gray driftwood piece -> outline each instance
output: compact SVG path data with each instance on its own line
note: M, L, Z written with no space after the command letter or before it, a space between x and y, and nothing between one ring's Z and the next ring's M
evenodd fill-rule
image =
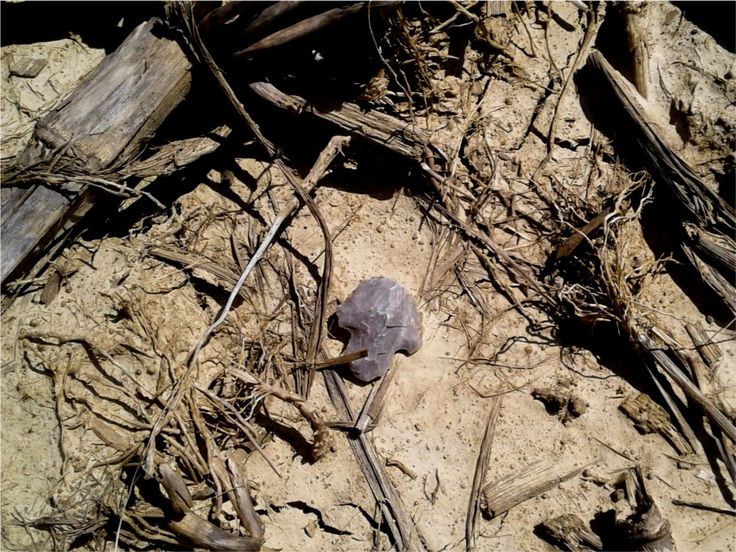
M132 157L187 94L191 83L190 63L176 42L159 36L155 29L157 20L149 20L136 28L116 51L105 58L83 81L62 104L39 121L32 141L21 157L24 166L47 162L56 155L62 154L89 175L98 173ZM92 205L92 198L86 187L73 184L63 190L40 184L30 189L2 188L2 227L3 245L0 257L0 279L3 283L16 268L87 212Z

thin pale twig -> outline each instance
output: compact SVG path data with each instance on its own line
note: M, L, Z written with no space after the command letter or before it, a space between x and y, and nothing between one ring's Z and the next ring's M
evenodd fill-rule
M476 527L480 511L480 495L488 468L493 441L494 433L494 425L500 409L502 398L498 396L491 399L490 408L474 474L467 514L465 528L466 551L469 552L475 549L476 541Z

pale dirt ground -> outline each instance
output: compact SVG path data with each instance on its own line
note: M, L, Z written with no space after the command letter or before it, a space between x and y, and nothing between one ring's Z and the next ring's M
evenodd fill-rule
M736 526L729 516L674 506L672 498L725 506L707 462L688 470L677 468L674 451L660 435L640 435L618 408L624 397L637 390L611 366L603 366L584 349L571 358L558 346L527 336L527 322L486 282L481 268L472 263L462 267L494 314L472 357L487 358L514 336L526 336L498 358L496 367L479 362L466 363L468 337L478 326L478 314L455 282L439 297L423 288L435 240L405 182L408 175L385 175L372 186L381 193L360 193L351 185L320 187L315 198L333 232L350 222L334 241L334 278L327 314L364 279L381 275L396 279L417 297L424 319L424 347L411 358L396 356L397 375L385 411L372 436L381 456L401 462L415 478L394 466L386 469L431 550L462 550L468 497L490 395L504 393L486 482L538 460L554 458L568 465L598 460L592 471L608 477L632 463L599 444L599 439L651 469L650 490L665 518L670 519L678 551L736 550ZM252 221L237 204L204 184L177 200L177 215L157 217L149 230L73 244L57 263L75 271L51 305L42 306L36 293L19 299L2 317L2 517L5 546L34 539L40 551L51 547L43 534L10 524L15 515L31 518L51 512L50 494L67 497L87 465L108 454L93 433L68 422L81 416L82 404L55 403L54 390L69 369L92 373L78 346L46 347L16 341L21 330L83 336L100 345L146 384L155 379L143 356L121 346L128 343L149 350L134 325L116 316L126 302L136 302L150 317L173 358L183 359L221 305L195 285L187 272L143 255L148 244L179 245L233 267L227 235L234 229L237 240L248 241ZM279 478L257 454L244 463L266 530L266 545L274 549L364 551L373 545L375 502L342 434L332 433L332 450L315 464L305 463L289 443L275 436L265 450L283 476ZM734 57L678 16L678 9L657 3L650 32L651 64L664 76L653 81L652 105L667 126L671 102L660 90L665 85L675 100L690 106L694 140L677 149L693 166L719 156L710 150L727 144L714 127L719 118L730 126L725 138L734 140ZM549 66L512 48L531 85L520 88L501 81L491 83L484 99L477 96L483 89L451 79L437 85L453 91L443 106L458 115L433 115L428 123L449 144L456 144L472 107L479 101L483 129L469 141L470 161L485 139L504 157L494 187L514 199L517 210L535 208L520 193L520 179L544 157L546 132L557 95L543 100L533 126L542 134L526 134ZM478 550L554 550L533 534L534 526L550 517L573 512L585 520L612 508L610 489L578 476L490 521L481 520ZM73 65L81 76L101 58L99 52L80 53L74 43L32 82L3 74L3 158L13 150L6 136L27 136L25 111L36 113L54 103L43 84ZM564 424L531 397L531 388L566 380L590 408L580 417ZM696 321L717 332L665 272L650 284L649 306L684 320ZM306 209L289 227L289 241L297 251L321 268L322 236ZM584 146L558 149L547 172L573 187L589 169ZM574 89L563 103L558 137L572 142L592 136ZM229 347L237 342L232 326L248 335L250 304L238 306L229 332L214 341L206 357L227 363L237 356ZM572 63L582 32L567 33L552 24L549 36L551 53L562 72ZM496 242L539 263L546 248L521 227L517 236L496 229ZM735 403L733 345L727 341L720 373L725 399ZM335 417L320 378L316 379L312 400L322 408L326 420ZM45 97L15 114L6 99L27 97L29 85ZM241 167L256 179L266 166L257 160L241 159ZM299 261L296 280L313 294L313 280ZM570 23L578 18L569 4L555 3L553 8ZM237 181L230 189L245 202L254 193ZM605 163L596 182L601 186L615 169ZM704 72L671 65L672 59L698 64ZM544 32L527 20L539 50ZM365 390L349 385L356 409ZM304 429L294 413L283 412L286 422ZM329 353L340 355L341 343L327 339ZM520 25L513 36L524 45L529 40ZM72 80L54 87L60 96L74 84ZM58 43L28 47L57 52ZM723 76L732 71L723 85L707 75ZM193 274L225 289L209 276ZM209 176L217 182L220 173L214 167ZM60 444L59 419L66 427ZM261 199L257 206L271 216ZM253 279L246 285L257 295ZM652 256L644 245L640 255Z

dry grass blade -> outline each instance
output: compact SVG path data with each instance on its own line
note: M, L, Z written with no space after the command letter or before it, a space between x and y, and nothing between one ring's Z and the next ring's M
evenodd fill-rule
M193 269L197 268L205 271L224 281L232 286L237 283L239 275L223 266L192 254L169 250L161 247L151 247L148 251L149 255L181 265L187 269Z
M47 185L56 187L56 185L65 189L71 186L75 191L78 189L80 193L84 191L86 186L95 188L116 196L125 198L134 197L144 197L151 201L158 209L165 210L165 206L153 196L150 193L132 188L106 178L97 176L57 174L43 171L31 171L26 174L17 176L13 181L4 181L3 186L22 184L25 182L29 183L37 179L41 179Z
M215 330L224 322L235 300L247 278L277 235L287 217L283 214L278 216L263 239L259 247L242 272L220 313L203 334L190 353L186 369L178 381L165 407L160 413L152 428L145 454L144 471L151 476L154 470L153 456L156 438L168 422L171 416L192 384L192 376L198 363L199 353ZM176 3L175 8L179 9L181 18L189 32L195 48L202 57L238 113L257 137L258 141L271 156L275 156L276 151L274 145L265 138L237 98L235 94L199 36L190 6ZM291 171L277 158L276 163L295 190L302 192L301 197L309 199ZM338 153L342 139L336 138L332 145L332 159Z
M383 520L387 526L397 550L404 551L420 550L422 545L418 531L413 521L403 506L399 495L384 469L385 464L380 458L367 434L360 433L355 437L347 437L357 461L382 513ZM350 407L342 381L338 375L332 370L325 370L323 374L331 400L340 418L354 425L355 417Z
M296 181L291 183L299 199L307 206L319 225L325 241L325 249L322 278L319 284L314 319L311 326L307 353L307 362L313 365L317 357L317 353L320 349L326 317L326 306L331 280L333 255L332 250L332 240L329 229L317 206L307 191L312 189L323 175L332 161L343 148L349 144L351 138L343 136L334 136L321 153L301 187ZM314 375L314 366L309 368L305 388L298 390L308 399Z
M587 20L585 34L572 66L565 81L554 110L553 116L548 135L547 146L547 155L540 165L540 169L550 159L554 145L559 117L559 110L563 100L573 81L573 77L588 53L592 40L595 36L598 28L599 19L596 5L586 11L586 16Z
M466 551L469 552L475 549L476 543L476 527L480 511L480 504L481 492L488 469L493 441L495 421L500 411L502 397L498 396L491 399L490 407L485 429L479 452L472 484L470 497L465 525L465 531Z
M269 466L273 469L275 473L281 477L281 473L271 459L268 457L256 438L253 431L246 420L242 416L231 404L210 391L197 386L197 390L203 394L217 406L223 410L225 414L229 413L233 415L240 429L247 437L254 449L259 452Z
M651 379L676 421L685 440L693 451L699 451L698 440L692 427L680 408L675 398L661 379L661 375L651 363L645 362L646 369L650 372Z
M294 406L299 412L309 423L313 431L312 456L312 460L317 460L322 457L326 449L326 426L321 417L316 407L310 403L302 396L290 392L284 389L263 382L251 374L239 369L230 369L229 372L240 380L248 385L252 385L256 394L261 395L270 395Z
M383 409L389 388L398 369L394 366L389 368L386 374L382 377L378 383L374 385L365 401L362 409L355 423L354 429L359 432L363 432L376 425Z
M315 370L321 370L347 364L355 360L366 357L368 354L367 348L353 353L346 354L315 364Z
M179 535L189 542L195 543L195 546L210 550L241 552L260 551L263 540L250 537L235 536L212 524L189 510L181 518L170 521L167 525L175 534Z

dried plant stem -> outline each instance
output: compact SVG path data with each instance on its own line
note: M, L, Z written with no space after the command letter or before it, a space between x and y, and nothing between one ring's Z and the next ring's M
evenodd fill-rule
M314 376L314 364L322 341L324 325L326 318L326 307L331 279L333 254L332 249L332 240L329 229L318 208L310 196L308 191L314 188L332 161L350 142L350 136L333 136L318 158L301 187L296 181L292 185L299 198L309 209L311 213L317 221L323 234L325 244L322 279L319 284L314 319L311 324L307 353L307 362L311 365L308 372L306 383L299 391L308 398Z
M591 462L585 463L578 463L572 467L565 467L561 464L542 460L490 483L484 486L482 490L485 499L484 508L489 516L496 517L527 500L531 499L561 483L570 479L580 474L587 468L597 463L600 459L596 459Z
M322 338L324 316L331 275L332 257L331 239L328 228L318 208L309 195L309 193L334 158L349 142L350 138L337 136L333 137L321 154L305 182L301 184L295 174L288 168L277 154L276 146L264 136L255 122L245 109L219 67L202 41L193 17L191 5L175 4L180 10L194 47L226 95L233 107L280 170L299 198L306 205L319 224L325 239L325 255L323 275L319 286L315 319L311 328L307 358L309 362L313 363ZM252 269L263 254L287 217L285 212L283 216L279 215L251 261L243 272L220 317L207 331L195 349L194 358L216 327L221 323L232 304L232 300ZM305 385L301 386L300 392L308 397L314 370L310 368ZM294 208L299 208L298 202Z
M480 448L473 479L465 526L465 538L466 544L465 548L467 552L474 550L476 545L476 527L480 511L480 500L481 492L488 469L493 441L495 425L495 421L500 411L502 399L501 395L491 399L489 412L483 437Z
M636 333L634 336L643 349L650 355L665 372L669 376L676 382L688 398L700 406L714 424L718 426L731 441L736 442L736 428L713 402L704 395L700 390L669 358L663 350L657 346L655 342L643 333Z
M376 425L384 406L388 391L396 373L398 370L396 366L390 367L388 371L374 386L365 401L362 409L354 425L355 430L362 432Z
M404 551L412 551L419 550L422 545L422 538L410 515L406 512L396 488L386 474L384 467L385 462L381 459L367 433L359 433L354 437L347 437L358 464L378 504L381 513L397 550ZM325 370L323 373L331 401L335 407L340 418L348 421L354 426L355 417L351 409L344 385L340 377L332 370Z
M705 504L697 502L687 501L677 499L673 499L672 504L680 506L684 506L692 508L697 509L719 513L731 516L736 516L736 510L731 508L727 508Z
M736 225L736 210L706 185L696 172L686 163L666 144L661 135L649 121L651 119L637 101L634 87L615 70L601 53L595 50L589 55L592 66L598 69L605 78L629 120L632 137L639 145L648 162L649 169L655 179L670 189L691 220L696 222L701 227L725 236L732 236Z
M446 204L446 196L442 188L443 181L440 176L433 172L425 163L419 165L428 173L436 193L443 203L442 213L465 237L486 248L504 264L505 268L523 280L543 298L548 304L553 305L555 301L545 288L523 267L512 258L503 248L498 245L486 234L462 220L450 202Z
M565 81L554 109L547 140L547 154L530 180L534 181L536 176L551 158L555 141L559 116L559 111L563 100L573 81L573 77L585 58L589 50L591 42L596 33L598 26L598 16L597 7L592 6L586 12L587 23L585 33L580 48L579 48L572 66Z
M187 390L190 388L193 372L198 363L199 353L216 329L223 323L232 307L235 298L253 269L260 260L291 213L299 207L299 201L277 215L258 248L242 272L231 292L226 303L215 320L204 332L190 354L185 371L179 379L165 406L154 423L146 449L144 464L144 470L150 477L154 472L154 460L153 455L156 437L167 424L172 413L178 406ZM199 36L190 5L175 4L182 12L182 18L196 49L224 91L233 106L270 156L275 158L275 163L281 170L301 199L310 205L311 199L297 181L296 177L276 155L276 148L260 131L237 97ZM342 146L348 143L349 137L333 137L318 161L322 169L315 166L312 171L311 190ZM323 276L322 306L320 310L324 309L324 297L329 281L329 274ZM325 254L326 269L331 265L331 255ZM316 207L312 204L310 209L314 215ZM322 336L320 327L317 340ZM320 224L326 230L323 219Z
M235 462L229 461L228 468L220 457L216 456L210 459L210 466L217 477L225 486L225 491L237 514L239 519L250 535L259 539L263 539L264 533L263 525L255 511L252 500L249 493L247 482Z
M264 539L260 536L246 537L232 534L218 527L196 514L192 511L193 501L185 483L181 476L166 463L160 465L157 476L168 496L170 504L176 515L172 519L168 519L166 525L172 532L183 537L188 541L193 543L199 548L211 550L234 551L260 551Z
M10 180L2 183L3 187L20 185L26 182L30 183L36 180L41 180L45 185L56 186L67 186L72 185L80 187L72 191L81 191L84 186L88 186L99 189L116 196L128 198L131 197L144 197L151 201L158 209L165 210L166 208L161 202L148 192L129 187L114 181L97 176L76 175L70 174L69 175L39 171L30 171Z
M238 410L228 402L206 389L197 386L196 389L202 393L216 405L217 407L234 416L238 425L255 449L259 452L266 462L274 471L281 478L281 474L275 465L265 453L265 452L258 442L254 432L246 420L242 416Z
M314 33L347 17L357 14L365 7L366 2L360 2L345 6L341 6L302 20L290 26L275 32L242 50L235 53L231 56L235 59L250 56L258 52L286 44L310 34Z
M327 426L322 420L315 406L310 403L303 397L287 390L261 381L250 373L242 370L233 368L228 371L244 383L253 386L255 394L273 396L294 406L309 423L312 429L313 433L312 455L314 460L318 460L323 455L326 442L326 434Z

